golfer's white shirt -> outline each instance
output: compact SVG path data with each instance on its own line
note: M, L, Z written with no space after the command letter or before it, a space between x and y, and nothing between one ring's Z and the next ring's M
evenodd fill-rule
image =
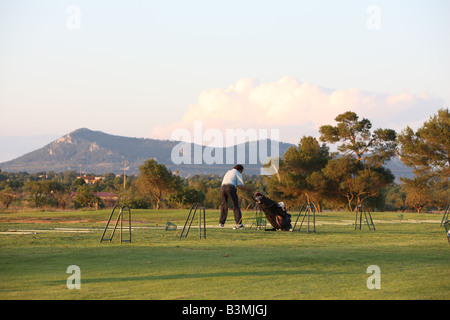
M239 171L235 169L233 169L228 171L227 171L223 178L222 185L229 184L231 184L235 186L244 185L243 177Z

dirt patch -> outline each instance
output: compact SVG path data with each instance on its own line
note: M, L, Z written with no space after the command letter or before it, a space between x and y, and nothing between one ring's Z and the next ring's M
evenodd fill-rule
M83 223L90 222L90 220L84 219L75 220L57 219L38 219L31 218L27 219L19 219L4 221L6 223L32 223L37 224L37 223L41 224L52 223Z

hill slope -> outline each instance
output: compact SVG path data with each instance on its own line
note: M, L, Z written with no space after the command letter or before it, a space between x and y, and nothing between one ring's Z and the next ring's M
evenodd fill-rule
M68 170L73 170L89 173L101 174L110 172L117 173L123 173L124 166L122 162L127 161L128 173L138 173L138 169L147 159L154 158L160 163L164 164L173 171L177 170L182 177L197 174L218 174L222 175L225 170L233 166L238 160L246 166L246 174L258 174L262 163L266 162L267 158L261 157L262 161L249 161L249 154L259 154L257 147L266 142L270 153L270 144L266 141L255 142L229 148L216 148L212 151L206 150L204 146L184 145L180 151L185 153L190 147L191 153L189 164L175 164L172 160L172 150L180 145L180 141L175 141L125 137L108 134L83 128L72 132L54 141L39 149L7 162L1 163L0 168L4 171L16 172L21 171L31 172L50 171L60 172ZM217 161L213 164L209 165L202 161L197 165L194 157L200 153L201 157L205 154L212 155ZM280 142L279 148L281 156L292 145ZM237 155L243 155L242 150L245 150L245 159L240 159ZM232 161L227 161L227 157L232 153Z
M204 146L189 144L182 146L179 141L161 140L118 136L83 128L74 131L54 141L39 149L7 162L0 164L0 170L12 172L25 171L30 173L44 171L62 172L69 170L80 172L100 174L109 173L123 174L124 166L123 162L127 160L127 174L138 174L139 168L147 159L154 158L160 163L164 164L172 171L177 171L182 176L191 176L197 174L216 174L221 175L235 164L240 163L244 164L246 175L252 175L259 174L261 166L267 162L267 155L271 155L271 140L263 140L242 144L235 147L208 149ZM412 173L398 158L394 158L386 165L396 177L411 177ZM291 144L279 142L279 155L282 157ZM190 164L174 164L172 157L173 150L177 150L173 157L179 159L184 158ZM206 160L206 156L216 161L211 164ZM261 149L263 145L268 150ZM199 154L201 161L197 161Z

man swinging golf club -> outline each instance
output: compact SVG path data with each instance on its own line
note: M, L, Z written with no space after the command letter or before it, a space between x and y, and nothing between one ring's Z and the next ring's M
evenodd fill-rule
M239 201L237 193L237 188L244 190L253 191L253 189L244 185L242 174L244 167L239 164L234 166L232 170L227 171L223 178L222 184L220 189L221 199L221 212L219 222L219 227L224 227L227 218L228 212L228 200L230 197L233 203L233 208L234 216L238 229L245 226L241 223L242 217L241 211L239 205Z

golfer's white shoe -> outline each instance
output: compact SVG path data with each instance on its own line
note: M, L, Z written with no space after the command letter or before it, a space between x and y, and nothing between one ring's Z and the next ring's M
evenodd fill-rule
M233 229L237 229L244 228L244 225L242 224L240 224L234 227L233 228Z

